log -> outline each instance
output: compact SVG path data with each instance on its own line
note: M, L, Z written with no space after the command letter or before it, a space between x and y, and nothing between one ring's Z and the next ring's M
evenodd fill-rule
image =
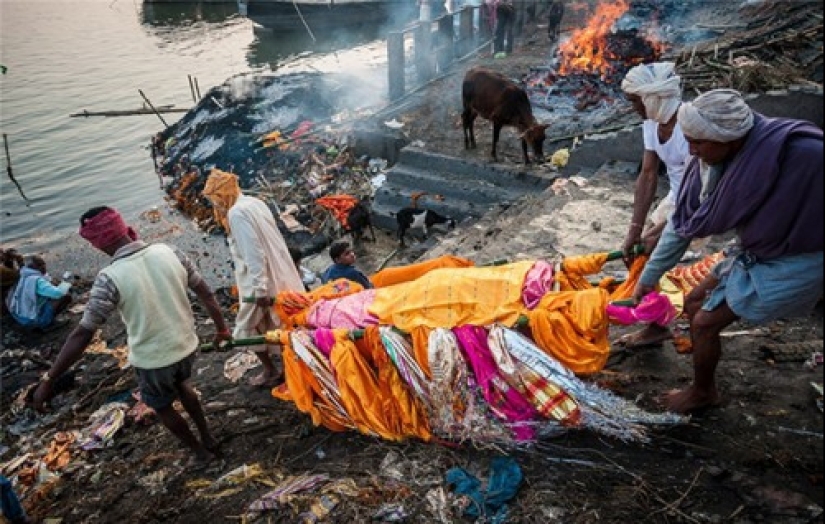
M189 108L175 108L172 106L157 106L155 111L149 108L142 108L130 110L116 110L94 111L83 110L82 112L75 113L68 115L71 117L88 117L95 116L110 117L129 116L153 114L157 112L162 113L180 113L189 111Z

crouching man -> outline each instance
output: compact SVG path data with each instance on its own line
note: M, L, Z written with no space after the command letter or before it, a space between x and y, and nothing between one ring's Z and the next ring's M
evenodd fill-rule
M678 111L678 120L694 158L687 166L675 210L640 278L633 297L640 299L652 290L663 274L678 262L693 239L736 230L739 243L686 298L685 310L689 317L693 349L694 382L688 388L670 394L666 402L670 410L683 413L715 405L720 401L714 374L721 355L721 331L739 318L758 323L809 312L823 293L823 134L821 129L805 121L767 118L752 111L738 92L728 89L705 92L692 102L683 102Z
M188 383L198 344L194 319L187 294L187 287L193 291L206 308L218 331L214 343L231 338L220 308L211 290L186 256L176 249L164 244L148 244L138 239L134 230L127 226L117 211L106 206L90 209L81 218L80 235L98 249L113 257L112 263L99 272L90 293L90 298L79 326L70 334L50 370L43 375L33 397L34 406L40 411L52 395L52 382L80 358L96 331L115 310L119 311L127 331L130 362L135 369L142 400L156 411L161 422L194 453L192 465L207 463L214 455L218 445L210 432L197 394ZM188 424L171 405L178 398L198 429L200 440L195 437Z

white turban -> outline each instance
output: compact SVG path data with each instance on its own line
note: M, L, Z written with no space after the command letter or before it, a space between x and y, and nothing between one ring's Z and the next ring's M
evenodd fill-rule
M730 142L744 137L753 126L754 120L753 112L739 92L731 89L717 89L705 93L696 98L692 103L686 102L681 105L678 112L678 121L684 134L690 138L718 142Z
M665 124L672 118L681 102L681 79L674 71L676 65L672 62L658 62L654 63L638 65L629 70L622 82L621 88L626 93L639 96L644 104L647 118Z

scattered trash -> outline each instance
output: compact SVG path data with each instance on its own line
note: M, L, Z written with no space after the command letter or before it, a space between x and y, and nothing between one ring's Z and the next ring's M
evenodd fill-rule
M264 495L250 504L247 511L253 514L280 508L287 504L291 496L297 493L312 490L324 483L328 482L329 478L327 474L319 474L315 475L305 475L291 476L285 480L273 490Z
M815 370L817 366L822 365L823 363L823 353L820 351L816 351L811 353L810 357L803 363L804 367L810 370Z
M506 522L508 508L506 503L515 496L521 484L523 476L520 468L514 459L507 457L497 457L492 459L490 476L485 491L480 480L462 468L453 468L448 471L446 476L447 484L454 488L456 493L465 496L467 500L464 510L464 515L475 519L483 516L485 522L496 524Z
M309 511L301 514L299 516L300 521L305 524L312 524L324 520L338 504L340 502L337 496L333 494L323 494L316 499L312 504Z
M556 151L551 155L550 160L551 164L556 168L563 168L568 164L570 156L570 152L568 148L563 148Z
M87 450L103 449L113 444L114 435L123 427L129 406L122 402L112 402L104 405L90 415L89 420L90 424L87 428L83 430L83 436L80 440L80 449Z
M402 504L394 503L384 503L373 515L371 519L382 522L403 522L408 516L408 515Z
M248 371L255 368L261 364L259 360L252 352L244 351L236 354L226 360L224 364L224 375L231 383L237 383L244 375Z

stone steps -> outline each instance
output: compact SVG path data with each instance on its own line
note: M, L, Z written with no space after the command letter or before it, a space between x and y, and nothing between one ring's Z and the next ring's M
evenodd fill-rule
M409 146L401 150L398 161L386 174L386 180L374 196L372 208L374 226L384 229L396 230L395 213L400 209L411 205L413 193L424 192L428 194L418 200L418 207L432 210L460 221L479 218L495 207L514 203L526 195L539 194L551 184L556 175L539 170L528 171L522 166L506 167L500 164L482 163L431 152Z

